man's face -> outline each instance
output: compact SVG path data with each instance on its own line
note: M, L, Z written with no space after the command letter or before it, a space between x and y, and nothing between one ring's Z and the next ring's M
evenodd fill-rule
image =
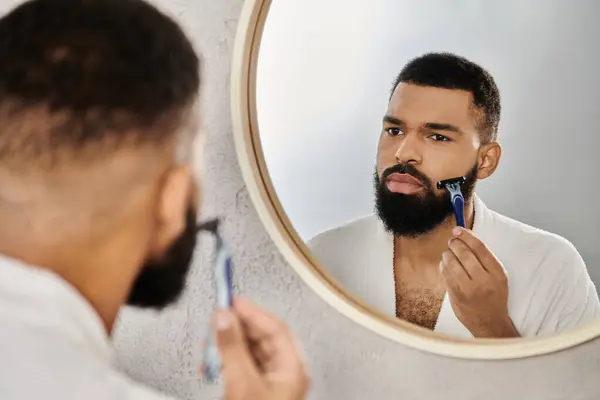
M472 105L473 101L471 94L465 91L427 87L401 83L394 91L387 110L379 143L375 178L376 210L388 230L399 236L417 236L428 232L453 215L448 192L435 186L441 180L464 176L468 179L461 187L466 200L472 196L477 178L479 162L480 137L476 125L478 115Z

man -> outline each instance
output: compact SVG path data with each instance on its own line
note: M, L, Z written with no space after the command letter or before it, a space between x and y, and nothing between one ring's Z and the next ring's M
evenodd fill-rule
M397 77L385 116L379 142L375 177L376 215L365 217L318 235L309 242L314 255L344 287L370 305L386 313L437 332L465 338L503 338L540 335L561 332L593 320L600 312L598 296L581 257L571 243L561 237L526 225L489 210L474 192L477 181L491 176L497 168L501 154L497 133L501 110L499 91L491 75L479 66L462 57L445 53L430 53L410 61ZM435 188L438 181L462 176L467 177L462 189L465 200L465 215L468 229L456 228L448 192Z
M192 178L192 151L198 126L199 61L188 39L173 21L141 0L35 0L22 4L0 20L0 264L0 399L5 400L28 399L164 399L168 398L130 380L110 367L109 337L119 310L124 304L160 309L176 300L183 289L196 242L196 215L202 187ZM307 386L303 365L291 337L282 323L245 300L237 300L232 310L217 314L214 325L222 355L226 399L303 399Z

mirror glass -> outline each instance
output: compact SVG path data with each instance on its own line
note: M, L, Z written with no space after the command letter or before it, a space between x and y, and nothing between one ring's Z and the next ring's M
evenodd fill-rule
M600 146L596 117L600 98L600 47L595 42L600 35L600 2L588 1L482 1L318 0L274 0L271 5L259 51L256 92L258 126L265 160L276 194L294 229L312 251L312 255L350 294L373 309L445 335L463 338L537 337L567 331L595 320L600 314L597 290L600 286L600 224L597 150ZM453 229L464 220L467 230L454 237ZM455 179L447 185L438 181Z

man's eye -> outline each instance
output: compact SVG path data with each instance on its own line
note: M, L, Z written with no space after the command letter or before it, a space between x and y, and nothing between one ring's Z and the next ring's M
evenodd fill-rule
M386 131L389 135L394 136L400 135L402 133L400 129L398 128L387 128Z
M430 136L434 141L449 141L450 139L448 137L438 134L434 134Z

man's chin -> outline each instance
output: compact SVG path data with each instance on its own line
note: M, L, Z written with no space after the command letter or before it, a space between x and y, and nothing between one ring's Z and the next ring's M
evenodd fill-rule
M452 209L449 201L442 200L433 204L427 204L429 199L422 196L417 196L413 195L404 197L399 201L393 203L385 202L378 203L377 214L379 218L385 226L387 231L397 236L408 237L418 237L430 233L446 221L452 216Z
M159 270L165 267L155 267L151 269L145 269L135 282L127 302L127 304L133 307L160 310L177 302L180 298L185 287L187 272L180 271L176 274L174 270Z

